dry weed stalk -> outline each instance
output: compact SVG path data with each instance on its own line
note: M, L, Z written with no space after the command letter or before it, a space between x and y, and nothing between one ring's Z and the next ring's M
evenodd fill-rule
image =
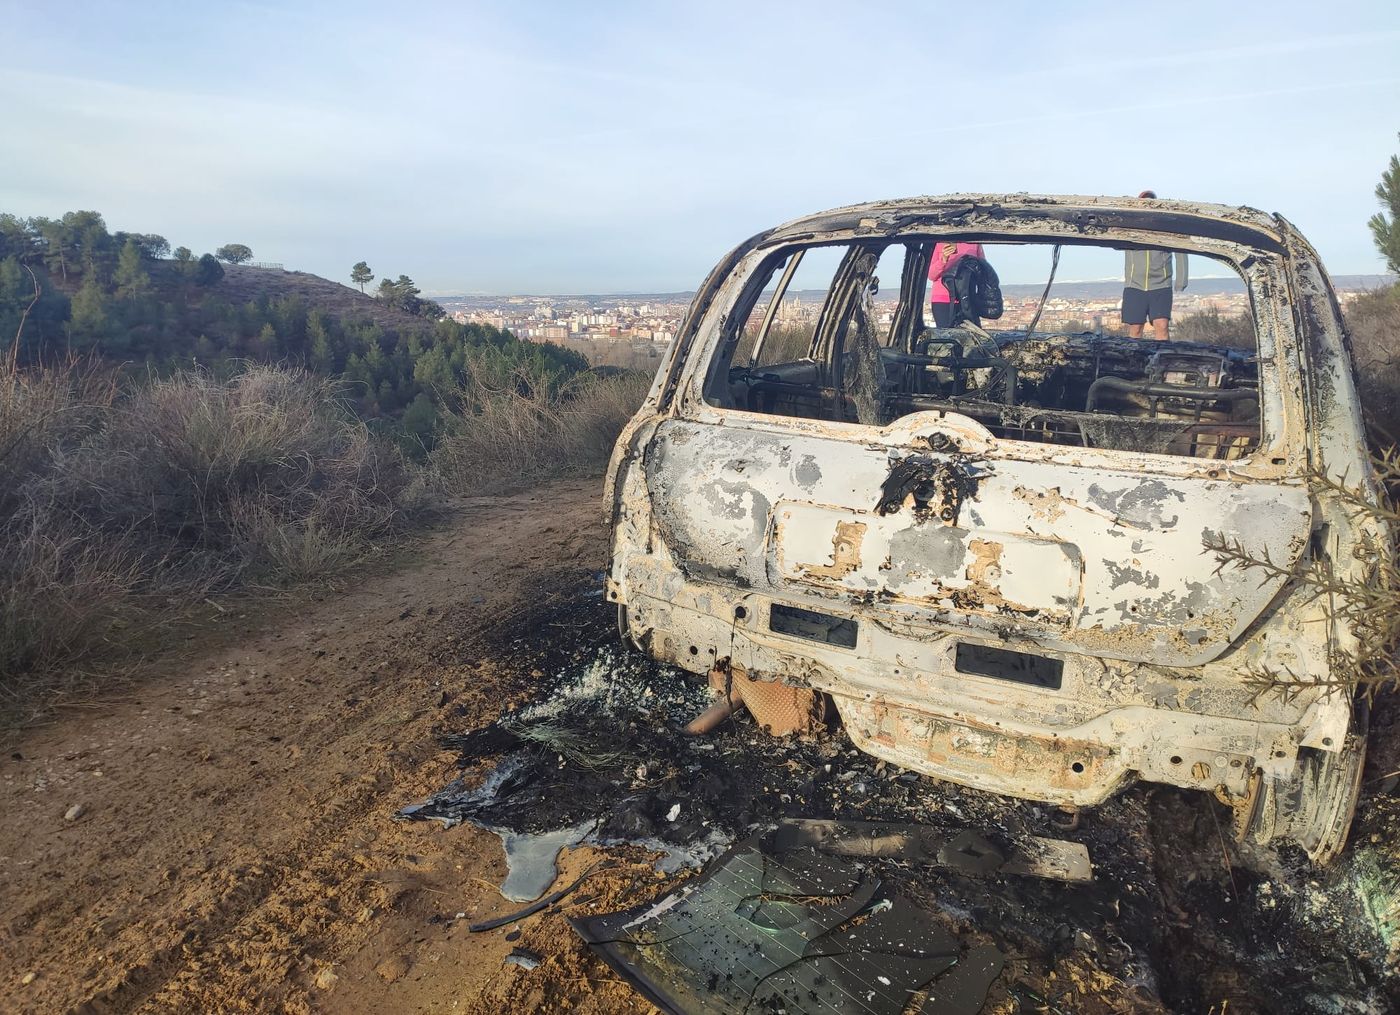
M1307 553L1296 564L1282 564L1273 560L1267 550L1248 550L1240 539L1219 537L1207 541L1206 548L1217 556L1220 566L1256 572L1265 580L1274 579L1303 586L1310 602L1325 600L1324 611L1329 623L1352 634L1351 645L1329 637L1329 672L1324 675L1311 675L1260 667L1250 671L1249 680L1257 695L1275 693L1287 700L1310 688L1331 691L1353 690L1370 697L1379 691L1400 689L1400 577L1393 534L1400 526L1400 513L1391 491L1400 488L1400 453L1393 446L1374 458L1379 489L1318 473L1308 477L1312 490L1339 503L1359 537L1354 556L1366 565L1359 572L1339 573L1328 554Z

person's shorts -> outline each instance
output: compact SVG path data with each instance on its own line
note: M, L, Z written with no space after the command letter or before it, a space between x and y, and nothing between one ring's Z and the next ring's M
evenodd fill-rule
M1144 290L1129 287L1124 289L1122 298L1121 319L1124 324L1135 325L1145 324L1148 320L1171 319L1172 293L1170 285L1158 289Z

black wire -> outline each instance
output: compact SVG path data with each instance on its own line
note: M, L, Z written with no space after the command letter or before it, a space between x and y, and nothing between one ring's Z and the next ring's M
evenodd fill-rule
M1031 335L1042 314L1054 281L1061 253L1061 245L1057 244L1053 247L1052 265L1049 277L1035 314L1028 327L1026 333L1028 339Z

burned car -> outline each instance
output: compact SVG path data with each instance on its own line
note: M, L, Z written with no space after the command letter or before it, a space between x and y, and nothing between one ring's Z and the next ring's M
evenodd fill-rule
M1372 477L1339 308L1316 253L1285 219L1255 210L1153 199L960 195L863 204L804 218L752 237L725 256L700 289L641 410L625 429L614 452L606 498L613 528L608 590L625 637L657 658L703 674L720 667L830 695L854 744L874 756L939 779L1067 807L1093 806L1138 779L1205 791L1232 807L1238 834L1257 843L1290 840L1324 863L1345 844L1366 745L1364 701L1323 687L1336 649L1352 636L1292 573L1319 558L1344 575L1366 568L1367 537L1318 475L1364 484ZM1127 250L1189 256L1195 279L1226 279L1243 313L1197 340L1129 338L1084 321L1055 321L1054 268L1077 258L1081 278L1115 273ZM929 266L939 244L974 242L1003 274L1030 264L1048 284L995 320L930 323ZM1227 544L1272 566L1247 570L1221 562ZM1288 694L1260 693L1270 673L1298 678Z

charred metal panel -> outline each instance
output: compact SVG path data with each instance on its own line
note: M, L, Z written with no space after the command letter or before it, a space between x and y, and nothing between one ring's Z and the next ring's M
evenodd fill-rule
M1074 196L954 194L945 196L877 202L837 209L791 221L771 231L763 241L767 245L842 232L863 236L934 229L951 233L960 228L998 228L1008 233L1042 231L1057 226L1071 236L1095 237L1122 232L1156 233L1174 238L1195 237L1218 240L1277 253L1283 249L1278 223L1272 216L1257 210L1197 202L1089 196Z
M845 601L905 630L969 627L988 632L1014 632L1049 649L1173 666L1196 665L1218 657L1266 608L1283 583L1232 569L1221 571L1203 543L1215 533L1239 534L1251 548L1284 565L1297 560L1306 547L1311 518L1309 493L1299 485L1153 477L997 459L992 452L962 453L962 466L978 476L975 494L961 506L957 525L907 512L879 515L875 510L890 469L902 460L902 436L886 447L878 430L859 443L830 436L773 433L671 421L659 426L647 464L647 484L658 535L686 577L785 594Z
M1068 628L1081 598L1082 563L1076 546L1049 539L915 521L905 518L870 515L855 522L849 508L784 501L775 506L770 571L784 583L805 583L821 590L847 592L862 598L873 593L892 600L944 610L950 605L988 616L1028 616L1055 627Z

